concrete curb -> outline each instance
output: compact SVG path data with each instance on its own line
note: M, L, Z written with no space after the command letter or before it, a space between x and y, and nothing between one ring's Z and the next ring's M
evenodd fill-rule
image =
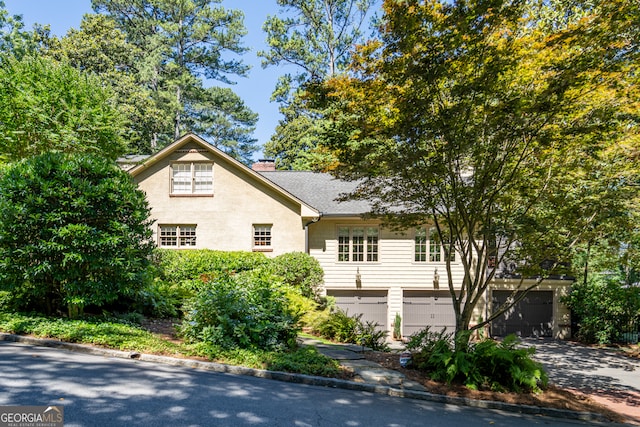
M186 359L107 349L92 346L4 333L0 333L0 341L25 343L36 346L47 347L87 354L163 364L167 365L187 367L221 373L250 376L254 377L301 384L336 388L380 394L395 397L399 397L485 409L492 409L531 415L540 415L564 419L573 419L583 421L609 423L608 419L601 414L513 404L506 403L440 395L427 392L401 389L388 386L315 376L264 370Z

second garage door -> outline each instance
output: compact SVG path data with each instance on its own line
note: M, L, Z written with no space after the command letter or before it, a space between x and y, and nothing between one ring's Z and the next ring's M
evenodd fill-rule
M553 291L531 291L517 304L491 323L491 332L493 336L505 336L511 334L515 334L522 337L550 337L553 333ZM503 304L512 293L511 291L493 291L493 309L496 310Z
M431 332L439 332L445 327L449 333L455 332L455 313L452 304L452 298L448 291L404 291L403 298L403 336L408 337L429 325Z
M387 290L375 291L328 290L326 295L335 297L337 307L339 307L350 315L362 314L362 320L377 323L380 330L388 330L387 321L387 315L388 311L387 304Z

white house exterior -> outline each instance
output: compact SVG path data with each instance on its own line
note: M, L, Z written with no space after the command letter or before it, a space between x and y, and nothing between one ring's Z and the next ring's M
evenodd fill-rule
M436 329L455 326L444 256L440 245L429 239L429 226L397 233L382 227L379 221L362 217L370 208L365 202L338 202L336 198L352 189L354 184L338 180L329 175L310 172L274 171L271 162L259 162L251 170L195 135L187 135L129 170L134 179L147 195L155 222L154 237L159 246L177 249L204 248L223 250L260 251L272 256L294 251L307 252L318 260L325 273L325 293L335 297L338 305L352 314L363 313L363 319L374 321L391 331L396 313L402 318L403 334L408 335L429 325ZM571 282L566 280L545 281L520 304L492 325L492 334L503 335L511 332L567 338L570 334L569 310L561 303L561 297L567 293ZM478 306L473 321L487 318L493 306L485 301L501 301L520 281L497 278L485 298ZM463 268L456 258L450 268L454 284L462 284Z

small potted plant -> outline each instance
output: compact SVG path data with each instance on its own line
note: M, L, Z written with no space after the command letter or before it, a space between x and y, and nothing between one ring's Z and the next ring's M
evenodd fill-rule
M392 335L394 340L401 340L402 338L401 325L401 316L397 312L394 320L393 331Z

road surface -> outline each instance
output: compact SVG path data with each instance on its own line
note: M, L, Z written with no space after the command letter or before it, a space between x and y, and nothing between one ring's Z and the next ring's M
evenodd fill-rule
M590 423L449 405L340 389L310 386L251 377L222 374L160 364L76 353L55 349L0 341L0 406L27 405L64 405L64 426L106 426L345 426L389 427L412 426L527 426L540 425L563 426L594 425Z

